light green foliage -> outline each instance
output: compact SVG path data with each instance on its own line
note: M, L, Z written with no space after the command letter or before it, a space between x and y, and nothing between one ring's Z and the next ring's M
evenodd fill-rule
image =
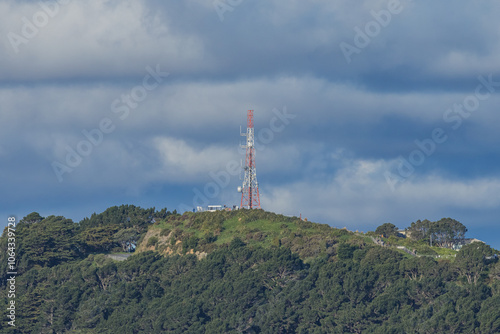
M249 245L258 245L264 247L287 247L305 259L335 253L333 246L341 241L358 240L361 244L365 244L363 237L359 237L348 231L335 229L327 225L303 221L295 217L288 217L261 210L244 210L194 213L187 212L182 215L171 215L166 219L155 224L149 228L159 230L160 237L170 235L169 239L162 241L161 248L169 247L176 253L184 253L190 250L205 252L210 252L217 248L228 244L235 238L239 238ZM182 246L177 245L178 240L182 242Z

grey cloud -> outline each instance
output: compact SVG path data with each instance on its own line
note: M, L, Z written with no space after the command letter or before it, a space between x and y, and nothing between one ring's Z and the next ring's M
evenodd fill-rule
M467 81L479 71L498 72L498 44L495 32L499 29L496 17L500 10L496 2L488 1L479 6L460 1L439 3L401 1L404 10L392 19L356 58L351 65L347 64L339 48L341 41L353 43L356 25L364 30L366 23L374 20L371 10L377 12L385 9L388 3L368 1L358 4L343 1L307 3L293 3L278 1L245 2L227 13L227 19L220 23L214 7L200 1L169 3L148 1L112 3L108 2L90 1L85 3L73 2L68 5L18 55L10 54L3 66L4 82L23 80L35 80L73 78L97 80L121 79L140 76L145 63L159 63L172 71L175 75L193 80L208 79L232 80L243 77L303 76L308 74L334 81L354 82L368 84L371 89L395 89L430 86L454 90L464 89L463 80ZM30 12L11 3L8 8L9 19L3 23L3 31L18 31L21 27L20 17ZM31 11L37 10L37 4L33 3Z

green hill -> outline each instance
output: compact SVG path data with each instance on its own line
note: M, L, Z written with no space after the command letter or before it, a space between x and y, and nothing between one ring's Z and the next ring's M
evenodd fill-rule
M275 247L285 247L298 254L302 259L306 260L323 255L330 255L335 254L339 243L348 242L354 245L362 245L373 242L369 237L342 229L333 228L325 224L320 224L304 221L296 217L289 217L259 210L243 210L193 213L187 212L182 215L171 215L166 219L154 223L140 241L136 252L149 250L156 251L167 255L193 253L203 256L224 245L228 244L237 237L249 246L266 248Z
M500 333L500 265L493 249L482 243L467 244L459 251L428 245L426 237L438 238L441 245L451 245L453 231L445 231L448 225L458 226L455 221L447 219L436 222L415 222L412 231L425 231L412 240L398 237L391 226L382 226L384 237L374 232L362 234L259 210L245 210L179 214L165 210L145 209L133 206L119 206L76 223L63 217L41 217L35 213L28 215L16 228L16 259L15 298L8 296L7 270L1 272L0 306L6 311L9 301L16 300L16 328L9 328L8 318L0 323L0 333ZM135 247L136 251L124 261L116 261L108 256L112 253L131 251ZM0 237L0 248L9 249L8 230ZM1 252L0 258L1 268L7 268L8 252ZM410 250L417 249L417 256L404 250L403 246ZM384 247L374 243L384 241Z

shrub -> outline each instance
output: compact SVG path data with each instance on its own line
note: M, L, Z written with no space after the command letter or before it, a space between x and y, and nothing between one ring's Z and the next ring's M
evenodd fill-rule
M195 249L197 246L199 242L199 239L195 236L190 236L190 237L183 241L183 249L184 253L190 250L191 249Z
M158 237L154 236L153 236L151 237L150 237L148 241L146 246L148 247L152 246L156 246L156 245L158 242Z
M168 236L170 234L171 230L167 228L166 229L162 229L160 233L160 236Z

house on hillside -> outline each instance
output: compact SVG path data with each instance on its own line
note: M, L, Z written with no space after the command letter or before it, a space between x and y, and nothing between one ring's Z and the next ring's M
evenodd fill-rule
M399 229L398 231L398 235L396 236L403 238L409 238L411 234L411 232L406 230L403 230Z
M484 243L484 242L478 239L474 238L465 238L461 241L463 242L457 243L452 245L452 249L457 251L461 249L464 245L470 244L476 242L480 242Z

